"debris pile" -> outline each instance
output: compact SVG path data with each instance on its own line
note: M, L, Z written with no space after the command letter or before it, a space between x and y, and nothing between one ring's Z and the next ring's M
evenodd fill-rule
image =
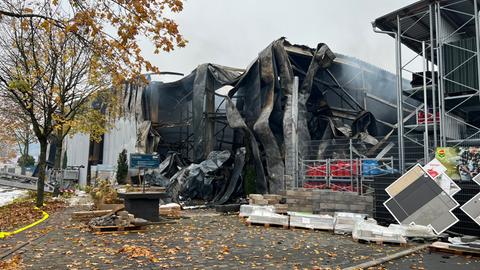
M88 225L92 227L112 226L119 227L138 226L142 226L148 224L148 221L140 218L135 218L135 216L126 211L117 211L119 212L112 211L111 213L100 217L93 218L89 221Z

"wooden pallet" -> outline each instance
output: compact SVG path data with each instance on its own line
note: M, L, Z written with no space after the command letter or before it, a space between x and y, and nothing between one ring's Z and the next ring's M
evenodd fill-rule
M377 240L379 241L372 241L360 239L352 238L355 242L362 243L374 243L378 245L385 245L383 244L391 245L395 245L403 247L407 247L408 245L408 243L389 242L383 241Z
M253 226L251 225L258 226L264 226L265 228L274 227L281 227L285 229L287 229L290 227L287 225L272 224L266 223L259 223L246 221L245 223L249 226Z
M295 226L289 225L290 229L308 230L317 231L333 232L333 229L329 229L315 228L309 228L305 227Z
M104 215L112 213L111 212L111 210L96 210L92 211L83 211L73 212L71 216L73 221L78 221L82 222L91 220L92 218L104 216Z
M474 250L469 250L452 248L448 247L448 243L445 244L447 245L440 245L436 242L429 246L429 251L432 252L440 252L453 254L463 256L467 256L480 257L480 251Z
M145 231L146 227L147 226L137 226L131 225L129 226L90 226L93 232L100 233L108 233L127 232L141 232Z

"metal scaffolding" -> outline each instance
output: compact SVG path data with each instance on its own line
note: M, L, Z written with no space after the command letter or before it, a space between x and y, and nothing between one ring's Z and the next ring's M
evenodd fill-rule
M436 147L457 146L476 139L480 133L477 121L472 120L468 114L480 110L478 102L475 98L480 96L479 84L480 80L480 54L478 5L477 0L438 0L434 1L420 1L377 19L373 24L375 32L389 34L396 40L397 108L397 122L400 171L404 171L413 164L405 164L405 143L413 143L424 148L423 160L419 158L418 162L426 162L434 155ZM404 74L412 74L412 79L421 78L421 82L408 87L403 84ZM410 49L416 54L407 60L403 53L404 46ZM421 72L413 70L412 66L421 63L422 68ZM423 140L418 140L419 133L423 134ZM465 75L464 69L470 71Z

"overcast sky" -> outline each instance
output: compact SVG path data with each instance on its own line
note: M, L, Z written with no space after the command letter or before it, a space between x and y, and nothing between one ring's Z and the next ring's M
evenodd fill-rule
M397 0L391 1L379 0L236 0L185 0L183 12L175 17L182 33L189 42L186 48L178 49L171 53L152 54L153 50L148 42L142 42L144 54L163 71L174 71L188 73L201 63L212 63L241 68L245 68L251 61L255 59L259 52L275 39L284 36L292 43L306 45L314 47L321 42L327 43L333 51L358 58L393 72L395 71L394 38L385 35L374 33L371 26L372 21L383 15L414 2L413 0Z

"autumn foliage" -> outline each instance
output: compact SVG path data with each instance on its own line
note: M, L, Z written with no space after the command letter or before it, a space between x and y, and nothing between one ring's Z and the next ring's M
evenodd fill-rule
M152 42L156 53L172 51L176 47L182 47L186 46L186 41L180 33L176 21L166 16L182 11L183 3L179 0L140 0L136 1L120 0L74 1L60 0L28 1L10 1L0 2L0 15L18 18L36 18L44 29L61 28L76 35L79 41L93 50L100 56L94 64L109 71L115 83L122 83L125 78L136 78L143 72L158 72L158 68L154 67L151 62L143 57L138 41L141 37L146 38Z
M175 21L167 16L179 12L184 8L181 0L140 0L136 1L118 0L81 1L75 0L43 0L38 1L16 0L0 1L0 73L0 99L11 102L22 112L18 115L27 116L40 145L38 193L37 205L41 205L43 200L43 188L45 177L46 153L48 143L55 142L60 154L63 140L66 135L80 132L90 134L91 139L98 141L109 128L109 120L115 119L119 112L120 98L124 83L130 80L143 81L142 73L159 71L148 60L144 58L138 42L142 38L150 40L154 45L155 53L168 52L177 47L184 47L186 42L181 34Z

